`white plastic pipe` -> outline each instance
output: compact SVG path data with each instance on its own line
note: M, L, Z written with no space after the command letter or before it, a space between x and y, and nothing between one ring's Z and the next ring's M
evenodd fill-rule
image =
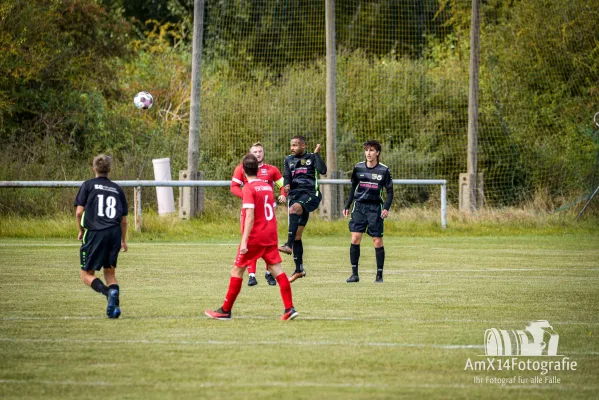
M164 215L170 213L175 212L173 187L156 187L158 210L159 215ZM170 158L162 158L160 159L153 159L154 175L156 181L171 181L171 177Z

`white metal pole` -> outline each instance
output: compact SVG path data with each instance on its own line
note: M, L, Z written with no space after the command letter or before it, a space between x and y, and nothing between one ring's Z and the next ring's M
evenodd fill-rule
M446 184L442 184L441 187L441 224L443 229L445 229L447 225L447 191Z
M142 226L142 208L141 193L142 189L141 186L136 186L134 190L135 218L135 228L137 232L141 232Z

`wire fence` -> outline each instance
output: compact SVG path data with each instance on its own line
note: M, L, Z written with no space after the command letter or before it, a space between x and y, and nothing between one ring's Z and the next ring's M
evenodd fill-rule
M587 109L588 92L599 80L599 66L596 59L597 21L599 17L599 2L578 1L484 2L482 12L478 171L483 174L485 201L488 206L518 205L540 195L556 199L590 191L599 177L599 134L592 125L592 110ZM466 172L467 142L470 1L405 0L399 1L336 0L338 136L337 165L347 174L363 156L360 143L375 138L384 144L381 160L390 167L394 177L408 179L447 179L450 202L457 202L459 173ZM251 2L208 3L206 66L216 65L214 75L207 71L202 101L201 165L225 165L208 172L213 178L224 178L253 141L263 141L268 162L281 167L292 135L306 135L309 148L325 141L325 58L324 1L288 1L260 0ZM422 203L434 198L427 187L402 187L398 197L405 204Z
M142 230L142 212L143 208L142 195L142 187L229 187L231 183L229 180L211 181L202 180L190 181L164 181L138 180L136 181L113 181L124 188L134 188L134 200L135 228L138 232ZM447 228L447 192L446 188L447 182L444 180L413 180L393 179L394 185L432 185L440 187L440 222L443 229ZM75 188L82 186L83 181L0 181L0 188L62 188L66 187ZM344 179L323 179L318 182L323 185L351 185L351 181Z

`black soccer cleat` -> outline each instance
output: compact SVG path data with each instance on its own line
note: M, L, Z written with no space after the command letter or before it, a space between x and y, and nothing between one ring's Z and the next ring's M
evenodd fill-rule
M265 278L268 284L272 286L276 286L277 283L275 278L274 278L272 274L266 273L265 276Z
M248 282L248 286L253 286L258 284L257 280L255 276L249 276Z
M377 275L375 280L374 283L383 283L384 281L382 276L379 276Z
M107 300L108 301L107 306L106 313L109 318L118 319L121 313L119 305L119 289L110 289L108 293Z
M348 283L360 282L359 281L359 276L357 274L353 274L345 281Z

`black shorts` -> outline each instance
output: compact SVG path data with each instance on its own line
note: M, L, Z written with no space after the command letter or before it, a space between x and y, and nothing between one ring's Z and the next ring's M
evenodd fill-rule
M83 242L80 251L80 261L81 269L89 271L94 270L99 271L102 267L107 268L116 267L119 251L120 253L122 235L120 226L118 225L113 227L98 231L86 230L83 238Z
M384 227L384 221L381 215L382 209L382 205L378 203L367 203L355 202L353 206L349 223L349 228L350 232L357 232L362 233L367 232L368 235L372 237L383 237Z
M306 193L301 193L296 196L289 196L289 207L298 202L302 207L304 211L300 217L299 226L306 226L309 218L309 213L314 211L318 208L320 203L322 199L322 195L320 192L308 194Z

